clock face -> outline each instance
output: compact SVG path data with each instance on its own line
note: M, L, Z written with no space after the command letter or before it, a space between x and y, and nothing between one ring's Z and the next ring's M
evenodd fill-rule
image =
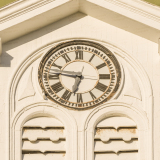
M97 43L81 40L75 40L60 44L48 51L44 57L43 57L39 66L38 75L39 83L46 96L51 100L63 106L73 108L81 109L93 107L101 104L109 100L115 94L118 89L120 84L121 76L120 66L118 62L113 53L103 46Z

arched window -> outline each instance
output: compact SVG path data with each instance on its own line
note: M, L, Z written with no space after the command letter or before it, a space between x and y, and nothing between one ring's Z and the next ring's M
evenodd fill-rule
M49 160L56 159L60 160L69 159L77 159L77 127L75 121L67 111L50 103L40 102L42 103L37 103L27 107L21 110L17 113L15 115L12 122L11 135L11 139L10 156L12 160L36 160L34 159L43 160Z
M95 160L121 160L128 159L133 160L137 160L138 158L138 150L139 146L138 141L138 132L136 124L130 119L126 117L122 117L116 116L118 117L111 117L104 119L98 123L96 127L95 126L94 146L94 150Z
M58 120L52 117L38 117L27 121L23 126L22 133L22 160L33 160L37 159L42 160L49 160L53 159L64 160L65 158L66 151L65 144L66 143L65 130L63 124Z
M126 159L135 160L144 160L148 159L148 148L150 147L149 143L150 139L147 138L149 133L148 122L147 118L143 111L139 111L138 109L124 103L119 103L109 103L98 108L93 111L88 118L85 124L85 143L86 147L85 152L86 156L86 160L113 160L111 159L118 160L122 160Z

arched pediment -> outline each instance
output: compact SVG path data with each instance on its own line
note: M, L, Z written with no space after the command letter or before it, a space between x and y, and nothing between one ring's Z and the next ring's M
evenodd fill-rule
M136 124L141 134L140 138L141 140L140 142L141 146L144 146L147 142L144 142L144 138L148 140L148 145L152 146L152 128L152 88L148 77L143 68L136 59L123 49L112 43L89 37L69 37L65 39L58 39L38 48L25 57L19 64L12 76L8 90L6 117L8 123L7 127L8 131L16 125L20 126L26 122L26 120L30 120L27 117L20 120L21 114L26 114L30 112L30 118L38 113L34 112L34 106L40 109L40 114L44 112L46 115L50 115L50 112L53 113L53 110L58 110L62 107L50 102L43 99L43 94L38 84L37 71L40 60L47 51L60 42L64 42L75 39L84 39L90 41L98 42L111 50L115 55L120 62L123 76L122 77L122 83L117 93L112 100L91 110L86 112L90 112L84 124L84 133L85 135L85 130L89 133L93 133L93 129L99 121L108 116L125 116L132 119ZM134 94L126 89L124 88L127 83L135 90ZM8 145L13 142L14 136L9 140ZM128 74L126 71L126 67L130 73L132 70L132 74ZM152 156L152 151L148 153L148 157ZM135 80L137 81L136 86L132 86ZM95 118L92 117L100 113L99 117ZM66 114L71 111L64 109L66 112ZM66 121L61 122L65 125ZM44 107L44 105L49 106L50 107ZM90 141L91 142L91 137L89 137ZM33 89L35 94L31 94L33 93ZM91 128L91 131L87 130ZM14 135L14 129L12 133ZM27 94L27 95L22 94L24 93ZM10 119L13 121L8 121ZM150 147L147 145L148 149ZM146 151L141 151L144 153ZM140 147L141 150L143 147ZM26 81L26 83L22 82ZM76 125L74 124L72 127ZM7 137L10 135L6 135ZM146 131L146 133L143 132Z

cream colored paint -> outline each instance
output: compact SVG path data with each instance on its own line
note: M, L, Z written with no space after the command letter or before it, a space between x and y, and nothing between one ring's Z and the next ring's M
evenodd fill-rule
M127 24L127 29L125 26L125 29L135 33L143 36L147 36L147 38L150 38L156 42L160 35L158 31L160 28L160 12L159 7L153 6L146 3L140 0L131 0L128 4L128 0L117 0L119 1L103 0L96 1L94 0L58 0L60 1L54 0L40 0L24 1L20 0L0 10L0 37L2 38L2 42L4 43L41 28L63 18L79 11L86 14L101 20L103 21L107 21L107 23L112 23L117 26L124 29L124 24ZM135 25L138 26L135 31ZM141 27L145 27L145 29L140 29ZM139 29L138 34L137 31L138 27ZM134 24L138 21L139 23Z
M61 39L87 37L85 38L96 39L103 43L104 42L108 42L114 45L126 50L126 52L130 54L131 57L135 57L139 62L142 66L149 77L151 82L154 95L154 99L155 125L158 125L159 118L158 117L159 112L158 106L160 105L158 99L160 83L158 79L159 75L159 63L158 44L152 41L138 35L134 34L112 25L105 22L81 13L77 13L70 16L52 24L29 34L7 43L3 45L3 50L1 66L0 70L2 78L0 83L1 89L1 95L0 100L1 106L6 107L5 102L7 87L11 76L13 72L17 67L21 60L28 56L30 53L40 47L50 43L51 40L55 41ZM36 92L35 96L30 97L26 98L22 101L16 101L16 108L19 109L23 108L23 106L28 105L35 102L44 100L40 93L37 93L42 91L36 89ZM136 76L138 82L141 89L142 98L142 102L139 100L133 101L132 97L128 102L133 104L131 105L139 105L149 114L148 108L146 108L143 95L144 95L142 87L144 85L139 80L135 71L131 71L135 78ZM85 120L85 117L89 114L90 110L88 110L81 115L71 111L70 112L77 122L80 131L83 127L78 121L81 119ZM159 141L158 140L154 142L155 154L155 160L159 153L158 150ZM124 69L127 65L130 68L123 58L116 54L123 65ZM160 128L154 128L155 134L155 139L158 139L158 132ZM24 75L24 81L20 80L20 84L22 85L28 75L30 67L27 74L27 71ZM5 132L2 132L1 141L3 145L5 142L4 140ZM38 84L36 85L37 82L34 79L33 86L37 89ZM80 157L82 158L81 150L81 146L79 146ZM1 114L3 119L4 112L2 109ZM2 148L2 156L4 156L4 148ZM34 74L33 78L36 79L36 74ZM39 61L36 61L37 67ZM35 69L34 73L38 72ZM122 95L121 99L124 101ZM127 99L125 97L125 102ZM46 50L43 54L45 54Z
M160 36L159 27L159 11L157 8L138 0L129 2L125 0L118 0L114 5L110 0L101 1L87 0L76 1L74 0L69 2L67 0L64 4L55 2L51 12L47 12L48 8L44 5L45 11L40 8L32 12L28 12L20 16L18 13L16 18L8 19L6 15L3 17L9 22L3 22L0 35L2 38L6 38L2 45L2 51L0 69L0 135L0 154L3 160L20 160L21 154L21 129L27 125L29 126L41 124L41 137L49 137L51 141L56 141L66 136L66 146L60 143L66 150L66 155L54 155L56 158L68 160L72 159L77 160L88 160L94 157L94 140L98 139L102 143L108 141L108 136L101 134L94 138L95 127L101 124L104 129L110 121L109 127L113 127L116 132L112 135L116 137L122 136L123 142L115 143L110 146L113 151L117 152L121 149L127 150L124 141L129 141L132 136L139 139L129 147L133 147L139 151L128 156L127 154L117 157L117 155L111 156L110 158L120 159L125 158L140 160L159 160L160 154L159 150L160 142L159 134L160 130L159 124L160 122L159 109L160 103L159 99L160 91L160 59L158 51L158 40ZM37 77L38 75L37 70L42 56L52 47L61 42L67 41L73 39L83 39L100 43L111 50L115 55L121 64L122 78L122 82L118 91L113 100L95 108L83 111L69 110L44 99L44 94L40 88ZM43 116L46 116L55 122L48 127L54 126L65 127L65 136L60 134L57 136L57 130L54 137L50 136L50 131L46 133L43 129L47 127L48 119L42 123ZM124 128L127 123L129 127L137 127L136 132L138 136L133 134L129 135L128 132L120 135L118 129L120 124ZM27 130L26 135L24 133L24 138L28 137L29 141L36 141L37 137L36 135L39 131L35 130L35 134ZM48 14L64 10L62 15L49 18L49 23L46 23L50 14ZM44 155L32 156L27 155L24 159L35 158L44 159ZM18 9L17 5L21 8L19 13L23 13L21 4L15 4L12 11ZM45 151L44 144L40 143L37 147L43 152ZM107 158L105 154L96 155L96 159ZM30 150L31 146L30 142L26 142L26 149ZM133 10L123 9L125 3ZM96 147L101 150L105 148L99 143ZM5 8L1 15L10 13ZM49 143L45 144L49 148L55 144ZM143 7L143 12L137 9L142 5ZM34 0L35 4L39 4L39 0ZM45 157L50 160L52 155ZM12 23L16 19L16 26ZM40 19L33 21L37 18L36 13ZM42 17L46 20L43 24ZM36 146L32 146L34 151ZM36 121L37 117L41 118ZM27 28L29 24L31 28ZM123 148L119 148L122 144ZM67 6L72 8L67 9ZM64 17L65 13L67 17Z

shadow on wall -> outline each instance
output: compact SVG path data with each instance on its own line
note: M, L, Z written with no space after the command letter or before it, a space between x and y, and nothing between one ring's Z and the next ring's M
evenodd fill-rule
M1 51L4 53L1 55L0 67L10 67L11 66L11 62L13 58L12 56L5 51Z
M20 46L26 43L34 40L44 36L56 30L66 26L80 19L85 17L86 15L79 12L77 13L72 15L66 18L64 18L60 20L42 28L28 34L11 41L8 42L4 44L3 45L1 58L2 58L0 66L3 67L10 67L11 61L13 58L11 54L10 56L9 50L15 49L15 48ZM22 54L22 57L26 55Z
M78 12L72 15L62 19L49 25L30 33L11 41L4 44L2 49L2 61L0 65L0 66L5 67L10 67L11 61L13 59L14 55L12 55L9 51L18 47L22 45L37 39L57 30L75 22L89 15L104 22L121 29L141 37L153 42L158 43L158 40L160 36L160 34L159 30L154 29L150 27L121 15L109 10L103 8L86 1L85 4L80 5L80 11L82 12ZM34 43L33 49L34 48L40 47L40 42L39 44ZM22 53L24 52L22 50L21 58L23 58L26 54ZM42 41L43 45L47 43L47 39L44 43ZM32 48L28 48L28 51L32 50ZM86 24L82 24L78 23L81 25L85 25ZM66 32L68 32L73 33L71 32L66 30ZM64 36L69 34L67 34L66 35L64 31ZM54 35L53 33L51 39ZM93 29L92 31L89 32L93 32ZM27 52L26 49L25 52Z

